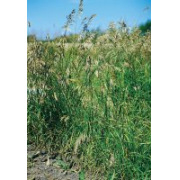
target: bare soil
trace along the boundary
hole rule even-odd
[[[61,160],[60,159],[58,155],[59,154],[53,154],[49,155],[44,151],[37,151],[34,147],[33,145],[28,145],[27,152],[27,180],[79,180],[79,175],[78,171],[73,170],[70,166]]]

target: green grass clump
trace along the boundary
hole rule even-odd
[[[150,179],[151,171],[151,92],[151,37],[149,32],[142,36],[140,31],[137,27],[130,33],[127,27],[122,24],[117,25],[111,22],[109,29],[94,42],[92,34],[86,34],[83,41],[75,42],[70,45],[66,44],[62,37],[58,42],[53,41],[44,43],[37,41],[28,44],[28,75],[27,73],[28,91],[27,95],[28,107],[27,125],[28,133],[28,143],[34,143],[40,147],[44,147],[49,151],[57,151],[68,160],[77,165],[86,172],[92,174],[98,174],[98,179],[121,179],[123,180]]]

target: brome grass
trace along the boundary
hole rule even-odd
[[[86,174],[86,179],[93,179],[92,174],[95,179],[119,179],[124,180],[141,179],[146,180],[150,179],[151,171],[151,123],[150,119],[151,109],[151,35],[149,31],[143,36],[139,29],[135,28],[130,32],[124,22],[115,24],[111,23],[109,29],[95,41],[89,32],[85,33],[91,20],[96,15],[92,15],[82,26],[83,37],[81,33],[77,36],[82,37],[77,46],[77,40],[70,46],[65,46],[65,36],[58,43],[54,41],[44,43],[36,40],[28,45],[28,58],[27,69],[28,91],[27,95],[28,107],[28,117],[27,121],[28,135],[28,143],[35,143],[39,148],[44,147],[50,152],[57,151],[75,165],[77,163]],[[75,13],[75,9],[68,17],[65,27],[65,34],[66,36],[68,26],[72,25]],[[81,14],[83,10],[83,4],[81,0],[81,6],[78,13]],[[92,43],[89,48],[84,45]]]

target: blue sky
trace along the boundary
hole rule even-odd
[[[82,17],[89,16],[93,14],[97,14],[97,17],[92,21],[91,28],[99,27],[102,29],[106,29],[110,21],[114,21],[116,22],[124,19],[126,23],[130,26],[138,25],[147,21],[147,19],[171,19],[180,20],[180,0],[84,0],[84,11]],[[40,38],[44,38],[48,33],[52,37],[62,34],[62,27],[66,21],[66,16],[74,9],[78,9],[79,0],[27,0],[27,20],[31,22],[32,26],[28,31],[31,34],[36,34]],[[73,26],[70,32],[74,32],[75,28]],[[146,11],[143,10],[147,7],[150,9]],[[79,23],[82,19],[77,19]]]
[[[93,14],[97,14],[97,15],[91,24],[91,28],[99,27],[102,29],[107,29],[109,22],[114,21],[116,22],[124,19],[126,23],[130,26],[137,25],[145,22],[149,19],[151,19],[151,0],[84,0],[84,11],[82,15],[82,18],[86,16],[90,16]],[[74,9],[78,9],[79,0],[27,0],[27,20],[31,22],[32,26],[27,32],[31,34],[34,33],[40,38],[44,38],[48,32],[52,38],[53,37],[62,34],[62,27],[66,21],[66,16]],[[74,32],[75,28],[71,28],[71,32]],[[147,6],[150,9],[143,11]],[[78,19],[78,23],[82,20]]]

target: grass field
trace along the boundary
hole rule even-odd
[[[28,44],[27,56],[28,58],[27,66],[28,72],[27,76],[28,88],[27,96],[28,104],[28,117],[27,121],[28,137],[28,143],[35,143],[38,148],[46,148],[48,152],[57,151],[66,158],[67,162],[71,162],[73,166],[78,165],[83,173],[98,174],[98,179],[145,180],[149,180],[151,175],[151,36],[150,31],[143,35],[139,29],[135,27],[130,33],[127,28],[117,24],[112,23],[107,31],[101,36],[94,41],[92,36],[86,36],[85,41],[76,41],[69,46],[65,46],[66,41],[65,36],[61,38],[58,43],[53,41],[46,42],[36,41]],[[90,47],[85,46],[84,43],[92,43]]]

